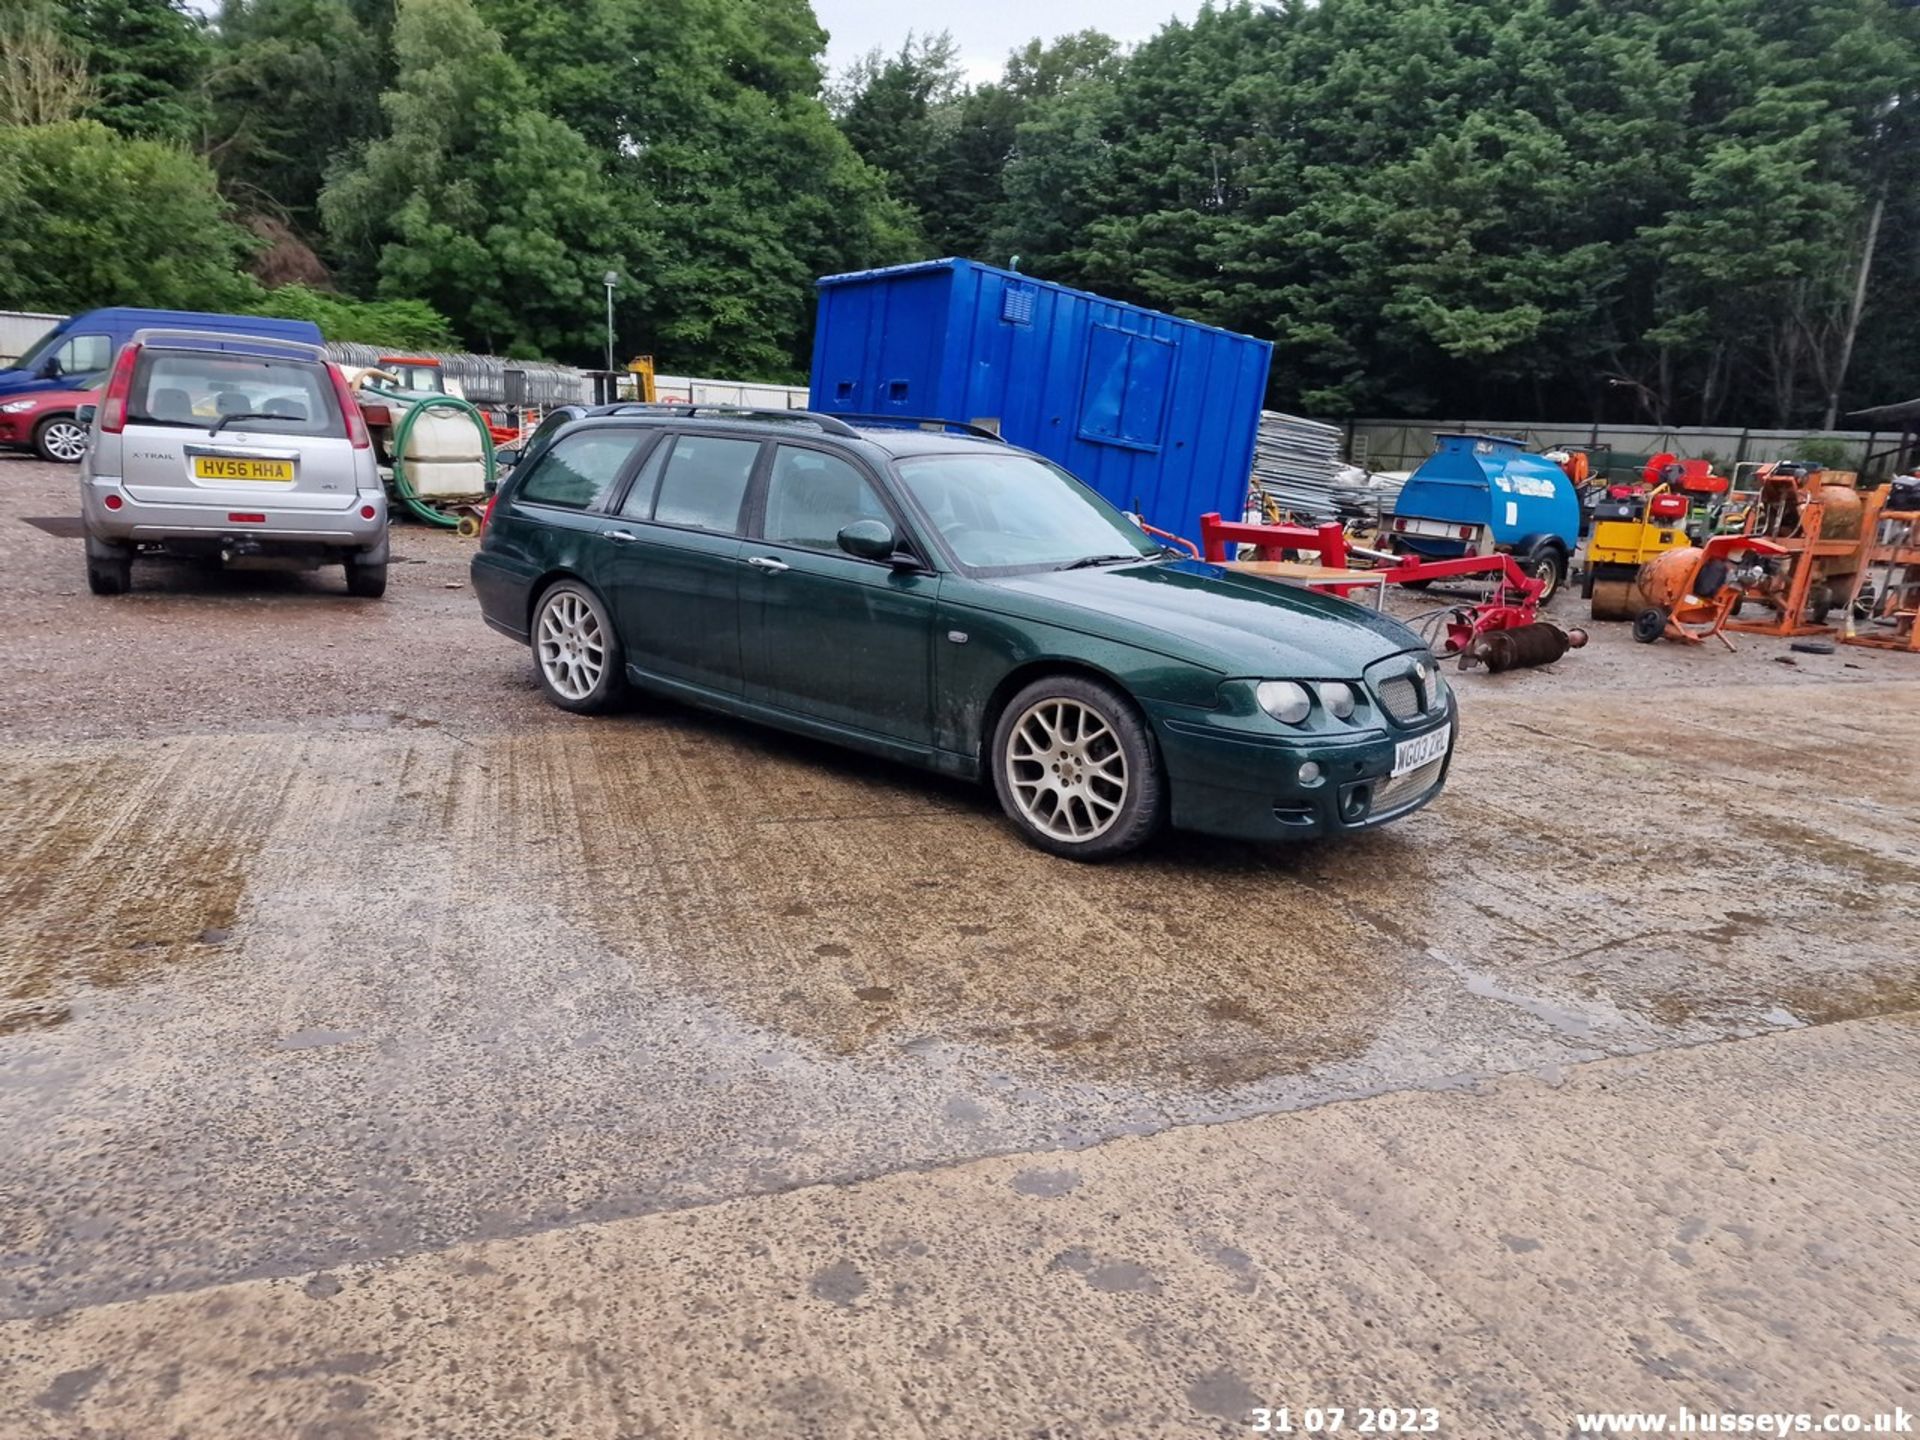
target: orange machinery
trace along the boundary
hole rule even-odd
[[[1920,510],[1881,508],[1868,532],[1870,536],[1863,562],[1848,594],[1842,642],[1851,645],[1910,652],[1920,651],[1920,625],[1915,624],[1920,612]],[[1876,628],[1861,632],[1855,624],[1856,608],[1871,576],[1881,577],[1870,623]]]
[[[1730,650],[1734,648],[1723,632],[1735,607],[1747,593],[1763,589],[1774,576],[1774,561],[1787,552],[1778,542],[1745,535],[1714,536],[1701,546],[1668,551],[1648,561],[1640,570],[1636,584],[1647,605],[1634,620],[1634,638],[1646,644],[1664,638],[1695,645],[1716,637]]]
[[[1825,623],[1831,610],[1854,594],[1887,489],[1863,493],[1854,487],[1851,473],[1828,471],[1806,462],[1781,462],[1756,471],[1760,489],[1748,510],[1745,535],[1774,542],[1788,559],[1784,577],[1772,576],[1744,591],[1740,600],[1766,608],[1769,619],[1729,620],[1725,628],[1746,633],[1790,637],[1829,633],[1835,628]]]

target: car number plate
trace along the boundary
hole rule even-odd
[[[199,479],[230,481],[290,483],[294,478],[293,461],[213,456],[195,456],[193,460],[193,475]]]
[[[1447,755],[1451,736],[1451,723],[1432,731],[1398,743],[1391,777],[1398,777]]]

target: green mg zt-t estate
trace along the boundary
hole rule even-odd
[[[532,647],[541,686],[555,705],[578,712],[606,711],[637,688],[966,778],[989,777],[1006,815],[1035,845],[1072,859],[1104,859],[1138,847],[1163,824],[1228,836],[1283,841],[1374,825],[1415,811],[1442,789],[1453,748],[1456,705],[1436,663],[1414,633],[1388,617],[1339,599],[1235,573],[1169,553],[1091,490],[1048,461],[964,426],[684,407],[608,406],[541,433],[498,488],[471,572],[486,623]]]

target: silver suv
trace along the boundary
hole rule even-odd
[[[318,345],[197,331],[144,330],[119,351],[95,415],[80,481],[89,588],[96,594],[121,594],[130,587],[132,559],[153,554],[233,561],[269,557],[307,565],[344,564],[349,593],[370,598],[384,594],[389,556],[387,499],[364,421],[342,374]]]

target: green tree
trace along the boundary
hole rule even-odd
[[[591,353],[599,328],[600,275],[618,255],[615,213],[591,150],[575,131],[538,108],[526,79],[469,0],[402,0],[393,30],[396,85],[381,98],[389,133],[359,147],[334,170],[319,202],[330,240],[349,263],[349,274],[387,298],[424,300],[446,315],[471,347],[494,353]]]
[[[382,122],[378,97],[387,79],[386,37],[377,23],[357,12],[350,0],[226,0],[218,21],[219,44],[208,76],[212,110],[210,153],[227,193],[245,208],[281,214],[308,236],[318,232],[318,200],[329,164],[338,153],[375,136]]]
[[[197,140],[207,115],[201,84],[211,49],[204,23],[180,0],[63,0],[58,12],[97,88],[98,96],[89,114],[125,135],[189,142]]]
[[[122,137],[96,121],[80,120],[48,125],[0,127],[0,295],[8,306],[53,311],[75,311],[110,304],[217,310],[246,294],[246,284],[235,270],[247,240],[229,221],[211,170],[200,159],[170,144]]]
[[[651,350],[671,366],[768,379],[793,376],[805,366],[813,309],[812,280],[821,274],[900,260],[918,252],[910,217],[835,127],[821,99],[818,58],[825,37],[805,0],[589,0],[580,8],[553,0],[484,0],[485,14],[513,40],[540,103],[589,139],[621,220],[618,331],[631,348]]]

